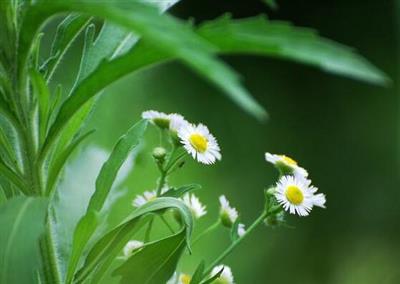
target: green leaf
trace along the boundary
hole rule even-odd
[[[267,6],[274,10],[278,9],[278,3],[277,5],[276,0],[262,0]]]
[[[113,272],[113,276],[122,276],[120,283],[141,283],[145,284],[158,283],[166,283],[171,277],[175,271],[178,262],[185,248],[185,230],[183,230],[179,233],[159,241],[154,242],[145,246],[132,256]]]
[[[39,115],[39,145],[42,145],[45,139],[47,133],[49,117],[50,113],[50,93],[45,81],[41,74],[32,68],[30,71],[30,75],[34,91],[38,101]]]
[[[92,216],[98,214],[102,208],[111,189],[113,183],[121,166],[128,156],[132,149],[138,146],[147,127],[147,120],[141,120],[128,130],[126,134],[119,139],[112,152],[108,160],[103,165],[96,182],[96,190],[92,196],[89,203],[86,215],[81,218],[75,231],[70,261],[68,267],[67,278],[67,282],[72,280],[73,274],[78,264],[83,251],[87,243],[90,239],[96,228],[96,224],[90,223],[93,218]],[[89,224],[95,224],[87,229],[83,229]]]
[[[240,84],[238,77],[234,71],[214,56],[215,48],[193,32],[189,26],[184,24],[170,16],[162,15],[155,9],[142,3],[121,1],[102,2],[95,5],[87,0],[65,2],[56,0],[51,3],[40,2],[33,5],[26,15],[21,29],[20,58],[19,66],[23,69],[31,48],[25,50],[25,46],[30,46],[32,41],[32,33],[35,34],[46,20],[54,14],[71,11],[86,13],[105,18],[109,21],[122,26],[139,35],[151,44],[161,53],[181,60],[200,74],[221,88],[233,100],[245,110],[259,118],[265,118],[265,111],[255,101]],[[71,96],[61,109],[52,131],[53,135],[62,128],[79,108],[89,99],[106,86],[114,81],[107,80],[108,84],[103,84],[102,88],[86,89],[87,83],[77,89],[75,95]],[[131,63],[125,61],[125,65]]]
[[[205,268],[205,262],[204,260],[200,262],[200,263],[197,267],[191,279],[189,284],[200,284],[203,279],[203,276]]]
[[[49,82],[50,81],[58,66],[67,51],[75,40],[79,35],[91,21],[91,17],[74,14],[70,14],[58,25],[55,37],[51,48],[51,52],[50,57],[41,69],[44,69],[46,72],[46,81]]]
[[[233,224],[231,230],[230,234],[231,240],[232,242],[236,241],[239,237],[238,233],[238,229],[240,221],[240,220],[238,217]]]
[[[22,176],[21,176],[17,173],[5,163],[0,158],[0,174],[7,178],[8,180],[14,184],[17,188],[23,192],[23,193],[28,194],[27,190],[27,186]]]
[[[47,184],[46,195],[49,196],[53,190],[53,189],[62,170],[68,159],[74,150],[89,136],[94,133],[94,129],[82,135],[73,141],[65,150],[58,154],[54,161],[54,162],[50,167]]]
[[[222,273],[224,269],[224,267],[222,267],[217,273],[208,279],[200,283],[203,284],[208,284],[212,283],[217,279],[219,278]]]
[[[181,216],[186,235],[185,239],[186,245],[190,251],[190,241],[193,228],[193,217],[188,207],[179,199],[168,197],[160,197],[153,201],[147,203],[137,209],[121,224],[107,233],[98,241],[96,243],[90,251],[81,270],[76,274],[76,280],[79,282],[85,279],[91,274],[95,276],[95,279],[99,281],[104,274],[108,269],[111,263],[119,253],[120,253],[124,246],[139,229],[143,225],[150,219],[144,218],[151,214],[161,214],[168,209],[176,209]]]
[[[283,22],[269,21],[263,16],[237,20],[233,20],[228,16],[224,16],[216,20],[205,23],[198,29],[198,33],[205,39],[217,46],[220,52],[227,54],[256,54],[283,58],[318,67],[326,71],[377,84],[384,84],[388,83],[388,79],[386,75],[348,47],[327,39],[321,37],[314,31],[310,29],[295,27],[288,23]]]
[[[178,198],[182,196],[186,193],[196,190],[200,189],[201,187],[201,185],[197,184],[188,184],[190,185],[185,185],[178,188],[170,188],[168,191],[161,195],[163,197],[173,197]]]
[[[40,264],[40,260],[38,245],[39,238],[43,232],[45,227],[45,217],[47,210],[47,201],[43,198],[21,197],[16,197],[3,204],[0,209],[0,283],[36,283],[37,277],[35,272],[39,269]]]

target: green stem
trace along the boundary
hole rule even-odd
[[[236,246],[240,244],[242,240],[246,238],[252,231],[268,217],[270,213],[266,211],[264,211],[248,228],[243,236],[239,238],[235,241],[217,258],[210,264],[206,270],[205,269],[204,275],[208,275],[216,265],[218,265],[233,251]]]
[[[42,272],[42,276],[41,283],[52,284],[57,284],[62,283],[60,271],[58,265],[56,251],[53,237],[52,222],[50,215],[47,220],[46,231],[40,242],[40,246],[42,257],[42,266],[43,264]]]
[[[193,246],[205,236],[212,232],[218,228],[221,222],[220,223],[220,219],[218,219],[215,223],[211,225],[205,230],[198,235],[196,239],[192,242],[192,246]]]

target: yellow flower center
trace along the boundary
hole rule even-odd
[[[189,284],[191,280],[191,277],[190,276],[186,274],[182,274],[180,277],[180,282],[183,284]]]
[[[208,140],[203,136],[199,134],[195,133],[196,134],[192,134],[189,138],[190,144],[194,147],[197,152],[203,153],[207,150]]]
[[[291,166],[296,166],[297,164],[297,162],[291,158],[287,156],[283,155],[280,155],[280,156],[285,163]]]
[[[285,195],[286,195],[286,197],[289,201],[291,203],[295,205],[297,205],[301,204],[304,198],[303,194],[299,187],[298,187],[294,185],[291,185],[287,187]]]

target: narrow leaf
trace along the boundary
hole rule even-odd
[[[168,191],[161,195],[163,197],[173,197],[178,198],[182,196],[186,193],[188,193],[192,191],[197,190],[201,188],[201,185],[197,184],[188,184],[190,185],[185,185],[178,188],[172,188],[168,190]]]
[[[97,214],[102,208],[120,168],[133,148],[135,148],[139,144],[147,126],[147,120],[141,120],[128,130],[126,134],[119,139],[106,163],[105,162],[96,181],[96,190],[92,196],[88,206],[87,213],[79,222],[75,231],[70,261],[68,267],[67,278],[67,282],[71,281],[76,268],[79,262],[80,257],[87,243],[90,239],[96,228],[96,226],[90,226],[87,230],[81,229],[87,226],[88,222],[88,218],[92,219],[91,215]]]
[[[34,91],[37,98],[39,111],[39,145],[42,145],[46,137],[49,118],[50,112],[50,93],[45,81],[41,74],[35,70],[31,69],[30,75]]]
[[[321,37],[314,31],[310,29],[293,26],[289,23],[273,21],[268,21],[266,17],[261,16],[236,20],[232,19],[228,16],[224,16],[220,18],[206,23],[198,29],[198,33],[205,39],[217,46],[220,52],[227,54],[256,54],[283,58],[318,67],[326,71],[377,84],[386,84],[388,80],[387,76],[381,71],[351,49],[335,42]]]
[[[125,244],[129,241],[132,236],[148,219],[144,219],[144,217],[148,217],[149,214],[161,214],[168,209],[176,209],[182,219],[186,234],[185,241],[188,248],[190,251],[190,241],[193,228],[193,220],[190,211],[184,203],[179,199],[167,197],[160,197],[155,200],[145,204],[136,210],[121,224],[108,232],[98,241],[96,243],[90,251],[81,270],[78,273],[76,279],[80,281],[86,278],[92,272],[99,280],[109,267],[110,264],[121,251]]]
[[[113,273],[114,276],[121,276],[120,283],[126,284],[135,283],[151,284],[152,283],[166,283],[174,273],[181,255],[185,247],[185,230],[183,230],[177,234],[156,242],[147,245],[129,258],[126,262],[116,269]]]
[[[59,25],[57,28],[56,34],[52,45],[50,57],[49,59],[42,68],[46,70],[46,81],[49,82],[50,81],[58,66],[65,54],[68,50],[72,44],[79,35],[89,23],[91,19],[90,17],[75,14],[71,14],[66,17]]]
[[[189,284],[200,284],[203,279],[203,276],[205,268],[205,262],[204,260],[200,262],[200,263],[197,267],[191,279]]]
[[[63,168],[73,151],[89,136],[94,133],[94,129],[84,134],[79,137],[68,146],[65,150],[58,154],[50,168],[49,174],[48,175],[48,179],[46,193],[48,197],[51,193]]]

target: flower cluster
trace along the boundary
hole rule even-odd
[[[151,110],[143,113],[141,117],[148,120],[153,124],[162,129],[167,129],[171,132],[171,136],[177,139],[180,146],[183,146],[186,151],[196,160],[201,163],[209,165],[214,163],[218,160],[221,160],[220,148],[216,139],[205,125],[200,123],[196,125],[189,122],[181,115],[176,113],[168,114],[161,112]]]
[[[317,193],[318,189],[311,185],[311,181],[308,177],[308,172],[303,168],[298,165],[296,161],[289,157],[284,155],[278,155],[267,153],[265,155],[266,160],[274,165],[280,172],[282,176],[276,184],[274,192],[276,199],[283,209],[291,214],[297,214],[300,216],[307,216],[314,206],[325,208],[325,204],[326,200],[325,195],[321,193]]]
[[[265,160],[273,165],[280,173],[279,179],[266,192],[264,209],[259,217],[245,230],[246,225],[240,222],[240,215],[237,209],[233,207],[225,195],[219,196],[219,213],[216,222],[201,232],[193,241],[193,245],[204,236],[221,227],[229,229],[231,237],[231,244],[224,253],[211,264],[205,271],[203,277],[214,279],[213,284],[234,284],[234,279],[230,267],[220,264],[225,256],[260,224],[264,223],[271,226],[283,224],[286,212],[303,216],[308,216],[314,206],[325,208],[326,199],[324,194],[318,193],[318,189],[311,182],[308,171],[302,167],[293,159],[285,155],[280,155],[265,153]],[[157,189],[138,194],[131,204],[137,208],[160,197],[167,196],[174,196],[183,202],[191,212],[194,219],[199,219],[207,214],[207,206],[202,203],[196,195],[189,191],[184,190],[178,195],[170,190],[174,190],[167,185],[168,176],[183,165],[183,159],[189,156],[201,163],[209,165],[221,159],[220,149],[216,139],[205,125],[200,123],[196,125],[189,122],[181,115],[176,113],[168,114],[156,111],[147,111],[142,114],[142,118],[148,120],[163,133],[167,133],[170,141],[170,150],[160,145],[153,150],[153,156],[160,172]],[[123,258],[128,258],[138,250],[142,250],[144,246],[143,241],[131,240],[126,245],[123,251]],[[193,278],[190,274],[176,272],[167,284],[189,284]],[[165,225],[174,233],[173,229],[164,218]],[[182,220],[175,214],[175,219],[180,225]]]

